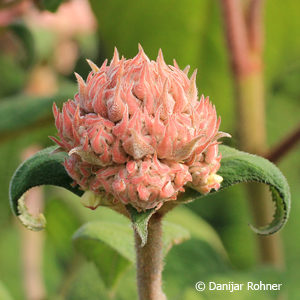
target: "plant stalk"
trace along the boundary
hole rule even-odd
[[[261,155],[265,153],[266,149],[266,139],[264,89],[263,68],[263,12],[263,0],[250,0],[249,5],[245,11],[240,0],[221,0],[226,36],[236,92],[236,103],[238,120],[237,127],[240,148],[247,152]],[[266,225],[272,218],[274,209],[268,190],[263,186],[256,184],[248,184],[247,187],[249,202],[250,206],[256,226]],[[257,236],[260,261],[265,264],[271,264],[279,268],[283,268],[283,254],[280,236],[278,234],[270,236]]]
[[[266,147],[265,113],[264,108],[264,96],[262,72],[256,72],[237,79],[237,95],[238,121],[239,127],[238,129],[240,148],[245,151],[261,155],[265,153]],[[274,210],[270,193],[267,187],[260,184],[250,183],[246,185],[249,202],[249,205],[253,216],[254,222],[256,226],[264,226],[272,221]],[[259,259],[262,264],[271,264],[281,269],[284,267],[284,262],[282,246],[280,235],[278,233],[270,236],[257,236]]]
[[[156,212],[150,219],[148,225],[148,237],[146,245],[143,247],[141,247],[141,240],[138,234],[135,231],[136,264],[137,266],[137,281],[139,300],[166,300],[166,296],[164,294],[162,290],[162,274],[163,264],[162,241],[162,216]]]

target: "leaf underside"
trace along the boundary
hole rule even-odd
[[[290,193],[288,184],[285,178],[277,167],[267,160],[261,157],[236,150],[227,146],[220,145],[220,151],[222,155],[221,167],[218,173],[223,179],[221,190],[225,188],[241,182],[258,182],[268,184],[272,193],[272,198],[275,204],[275,212],[273,221],[267,226],[260,228],[251,227],[256,233],[264,235],[275,233],[285,224],[289,215],[290,207]],[[60,153],[51,154],[57,147],[49,147],[39,152],[19,166],[12,178],[10,185],[9,196],[12,209],[16,215],[20,215],[18,208],[18,201],[27,190],[35,186],[44,185],[53,185],[63,187],[69,190],[80,197],[83,193],[78,187],[71,186],[72,180],[65,170],[62,164],[67,154],[62,152]],[[147,225],[151,215],[155,212],[153,208],[144,212],[137,212],[133,207],[128,205],[127,208],[130,214],[134,229],[139,233],[144,246],[147,240]],[[192,198],[196,199],[204,196],[188,187],[186,187],[186,192],[179,197],[179,203],[184,203],[186,199],[189,202]]]

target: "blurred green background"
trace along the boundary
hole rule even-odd
[[[111,59],[115,45],[127,59],[136,55],[139,42],[151,59],[156,59],[158,49],[162,48],[166,62],[171,64],[174,57],[181,68],[189,64],[192,70],[198,68],[198,89],[200,94],[209,95],[222,119],[221,130],[232,134],[231,145],[237,146],[236,130],[239,125],[236,121],[233,78],[230,68],[219,1],[206,0],[180,0],[134,1],[73,0],[58,7],[61,1],[56,0],[40,1],[37,8],[29,1],[4,2],[0,4],[0,207],[0,299],[32,300],[27,295],[23,251],[26,244],[26,234],[10,210],[8,198],[9,181],[15,169],[23,159],[25,149],[33,145],[42,148],[53,144],[47,137],[56,133],[50,108],[54,99],[59,104],[75,95],[76,87],[73,72],[77,72],[85,78],[89,71],[85,57],[100,65],[106,57]],[[300,201],[300,149],[298,145],[277,164],[289,181],[293,201],[290,219],[284,229],[279,233],[282,237],[286,266],[285,271],[279,272],[271,266],[258,265],[255,235],[247,225],[252,221],[243,185],[237,186],[177,209],[168,218],[190,231],[190,239],[172,248],[166,259],[164,274],[164,289],[170,300],[223,299],[264,299],[300,299],[300,237],[299,233],[300,223]],[[113,290],[108,288],[93,263],[86,261],[72,246],[72,235],[83,223],[94,220],[111,220],[129,226],[126,220],[103,208],[91,212],[82,207],[77,197],[59,189],[48,187],[43,189],[47,222],[46,231],[40,236],[44,243],[42,257],[42,280],[46,299],[94,300],[99,299],[136,300],[134,269],[132,265],[125,270]],[[266,99],[266,124],[270,149],[299,124],[300,102],[300,2],[292,0],[281,1],[275,0],[265,2],[265,47],[264,56]],[[226,293],[222,292],[198,292],[193,288],[196,282],[210,280],[225,283],[231,281],[236,282],[259,281],[283,283],[284,291],[280,294],[268,291]]]

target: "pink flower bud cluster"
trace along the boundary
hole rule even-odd
[[[214,106],[205,98],[198,99],[196,84],[196,71],[188,78],[189,66],[182,71],[174,60],[174,66],[166,64],[160,50],[156,61],[150,60],[140,46],[139,53],[132,59],[120,58],[116,49],[110,65],[106,60],[100,68],[90,61],[88,61],[92,69],[88,76],[86,82],[76,73],[79,89],[73,100],[68,100],[63,106],[61,113],[54,103],[53,110],[60,140],[53,138],[55,142],[69,154],[64,164],[68,173],[83,190],[90,190],[97,194],[109,193],[116,200],[126,204],[130,203],[139,211],[161,206],[163,202],[176,199],[179,192],[184,192],[184,186],[188,183],[204,194],[209,193],[211,189],[219,189],[222,178],[216,174],[220,166],[220,155],[218,155],[218,138],[228,135],[218,131],[220,123]]]

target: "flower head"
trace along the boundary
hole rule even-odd
[[[116,200],[125,204],[129,203],[139,210],[160,207],[165,201],[176,200],[178,193],[184,191],[184,186],[189,183],[202,193],[207,193],[212,189],[219,189],[222,178],[216,174],[220,166],[220,155],[218,155],[218,138],[229,135],[219,132],[220,118],[217,118],[215,107],[203,96],[198,100],[196,81],[196,71],[188,78],[189,66],[182,71],[174,60],[174,65],[167,65],[160,50],[156,61],[150,60],[140,45],[138,54],[132,59],[120,58],[116,49],[112,60],[108,66],[106,60],[100,68],[88,60],[92,70],[85,81],[76,73],[79,89],[74,99],[66,101],[60,113],[54,103],[53,110],[60,140],[52,139],[70,154],[64,164],[68,173],[83,190],[90,190],[97,194],[108,193]]]

